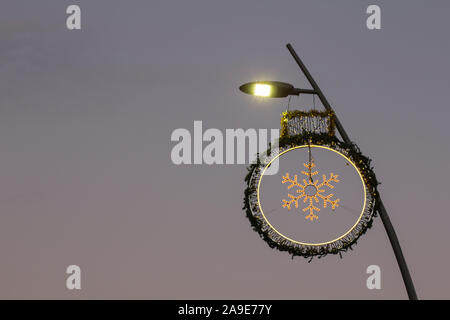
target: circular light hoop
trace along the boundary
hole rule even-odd
[[[364,179],[360,171],[350,158],[338,151],[326,146],[315,145],[311,144],[312,145],[303,145],[290,148],[278,154],[270,160],[270,161],[264,168],[259,178],[257,188],[257,201],[259,209],[266,223],[279,235],[283,238],[297,244],[307,246],[322,246],[333,243],[342,239],[348,235],[359,224],[367,206],[367,187],[364,181]],[[297,149],[303,148],[307,148],[312,147],[320,148],[332,151],[341,156],[351,164],[358,174],[361,180],[363,188],[364,196],[364,201],[361,212],[357,220],[352,227],[343,234],[336,239],[321,243],[307,243],[298,241],[286,236],[276,229],[269,221],[265,215],[261,206],[260,199],[260,188],[261,182],[266,170],[271,164],[271,163],[282,155],[290,151]]]
[[[373,219],[376,215],[378,193],[377,188],[378,182],[372,168],[370,158],[362,154],[356,144],[343,142],[328,132],[306,132],[293,135],[282,135],[276,145],[272,146],[264,153],[260,153],[256,161],[249,166],[245,180],[247,185],[244,194],[244,210],[253,230],[273,249],[287,252],[292,255],[311,259],[315,256],[322,257],[332,253],[340,256],[354,245],[363,234],[372,227]],[[262,176],[267,175],[266,171],[270,165],[283,154],[293,150],[307,147],[308,145],[319,148],[324,151],[331,150],[347,162],[352,164],[361,179],[365,198],[361,199],[362,211],[356,223],[350,222],[345,228],[346,232],[336,239],[321,243],[310,243],[297,241],[284,235],[273,227],[261,209],[261,202],[265,205],[263,199],[263,189]],[[353,179],[358,180],[356,174]],[[355,190],[359,189],[358,185]]]

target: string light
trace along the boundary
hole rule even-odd
[[[309,211],[309,214],[305,216],[305,219],[309,219],[310,221],[317,220],[318,216],[313,212],[320,212],[320,208],[316,207],[313,203],[319,203],[321,198],[323,202],[323,208],[327,208],[328,202],[331,206],[332,210],[335,210],[339,205],[340,199],[332,200],[330,199],[334,196],[333,192],[327,195],[322,194],[325,192],[324,185],[333,190],[334,186],[329,182],[334,182],[339,183],[338,175],[331,172],[328,179],[324,173],[322,176],[322,181],[320,184],[318,180],[313,182],[312,177],[319,173],[317,170],[313,171],[311,170],[316,167],[315,162],[303,163],[303,165],[308,171],[301,170],[302,175],[307,176],[308,180],[302,179],[303,184],[298,182],[298,175],[295,175],[292,180],[287,172],[282,178],[282,184],[289,183],[287,187],[288,190],[297,186],[296,193],[300,194],[297,196],[290,194],[287,195],[290,200],[282,199],[282,207],[291,210],[291,205],[294,204],[297,209],[299,206],[298,201],[303,198],[303,203],[309,203],[308,206],[301,210],[305,212]]]

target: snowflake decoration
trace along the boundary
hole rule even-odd
[[[333,200],[330,199],[335,195],[331,193],[326,196],[322,194],[326,191],[322,188],[326,186],[332,190],[334,187],[331,182],[339,183],[338,176],[331,172],[328,179],[324,173],[321,184],[318,180],[313,181],[313,176],[317,175],[319,171],[311,171],[315,166],[314,162],[302,164],[308,171],[303,170],[300,172],[308,178],[308,180],[302,179],[303,184],[298,182],[298,177],[296,174],[293,180],[289,177],[289,172],[283,177],[282,184],[290,183],[287,188],[288,190],[294,187],[299,187],[296,191],[297,196],[288,193],[289,200],[282,199],[282,207],[291,210],[291,205],[295,203],[295,208],[299,207],[298,201],[303,198],[303,203],[309,203],[308,207],[301,209],[305,212],[309,210],[309,214],[304,218],[312,220],[319,218],[314,212],[318,212],[321,210],[313,204],[315,203],[319,203],[319,198],[323,200],[323,208],[326,208],[328,203],[330,204],[333,210],[339,206],[339,199]]]

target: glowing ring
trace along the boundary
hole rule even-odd
[[[340,152],[331,148],[325,146],[315,145],[310,145],[310,147],[314,147],[330,150],[338,154],[351,163],[354,168],[358,174],[361,180],[363,186],[364,196],[364,204],[362,208],[361,213],[358,218],[355,224],[345,233],[337,238],[333,240],[321,243],[306,243],[294,240],[286,236],[277,230],[269,221],[265,215],[262,209],[260,201],[260,187],[261,181],[267,168],[271,165],[271,163],[282,155],[292,150],[302,148],[309,147],[308,145],[303,145],[290,148],[280,153],[273,158],[264,168],[260,176],[257,187],[257,201],[259,209],[263,217],[266,222],[277,234],[293,243],[306,246],[321,246],[333,243],[342,239],[348,235],[359,223],[366,209],[367,197],[367,187],[364,181],[364,179],[358,168],[356,166],[349,158]]]

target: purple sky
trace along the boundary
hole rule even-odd
[[[327,298],[386,299],[407,297],[391,247],[380,219],[343,259],[331,256],[311,262],[272,250],[252,231],[242,209],[245,165],[175,166],[170,162],[171,132],[178,127],[193,130],[193,120],[202,120],[204,128],[279,128],[279,113],[284,109],[286,100],[257,101],[237,90],[240,84],[257,79],[286,81],[305,88],[307,84],[284,45],[290,41],[316,79],[354,142],[371,158],[378,178],[382,183],[379,189],[399,238],[420,298],[450,298],[449,168],[449,126],[450,50],[448,15],[449,1],[142,1],[75,1],[82,9],[82,31],[67,31],[65,8],[74,1],[3,1],[0,9],[0,298],[115,298],[172,299],[222,298],[289,299]],[[77,263],[82,269],[82,291],[70,291],[65,288],[66,266]],[[382,30],[370,32],[365,25],[367,5],[380,4],[382,12]],[[382,267],[381,290],[367,290],[365,269],[373,263]],[[293,98],[291,106],[311,104],[309,97]]]

